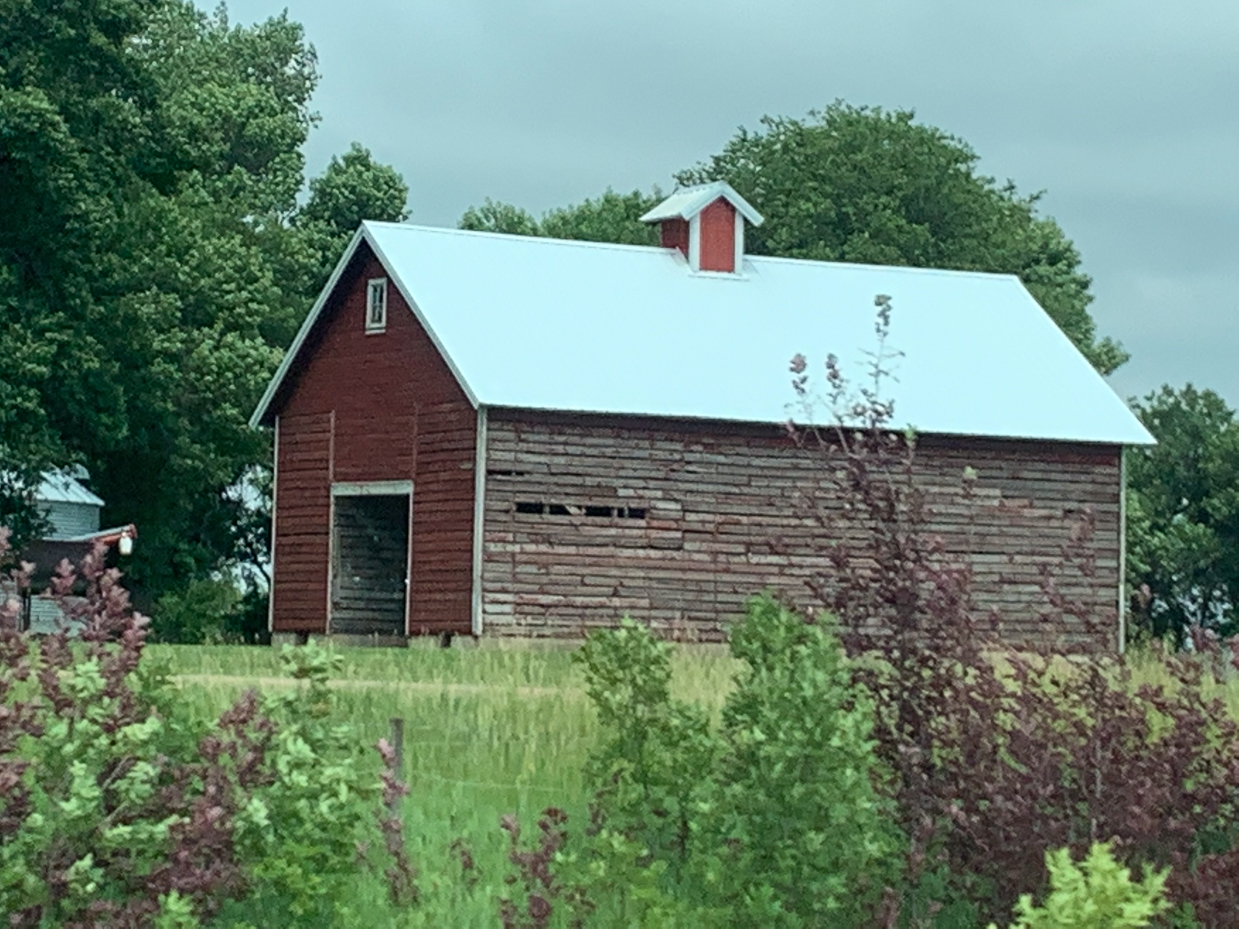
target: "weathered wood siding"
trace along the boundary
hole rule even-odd
[[[718,639],[749,595],[768,587],[810,605],[805,579],[826,572],[821,526],[806,507],[809,499],[829,508],[837,500],[817,454],[799,451],[775,429],[542,415],[491,410],[488,424],[483,585],[484,628],[487,635],[572,636],[629,614],[667,632],[705,640]],[[1004,634],[1018,640],[1046,634],[1039,566],[1059,563],[1070,532],[1086,508],[1093,508],[1096,530],[1087,548],[1096,565],[1092,579],[1068,570],[1056,579],[1064,592],[1087,599],[1108,622],[1103,647],[1114,648],[1117,633],[1120,455],[1118,447],[921,437],[917,474],[932,506],[931,531],[941,534],[950,552],[968,553],[974,566],[977,605],[1002,610]],[[966,465],[978,471],[973,507],[963,505],[958,494]]]
[[[359,635],[403,636],[405,632],[407,600],[405,583],[408,569],[409,498],[405,496],[336,496],[333,500],[334,533],[332,540],[333,576],[331,610],[332,632]]]
[[[325,631],[327,624],[332,482],[414,481],[409,600],[409,632],[469,632],[471,615],[473,509],[476,411],[394,285],[389,283],[386,331],[376,334],[365,333],[366,280],[388,275],[364,244],[340,281],[273,408],[279,419],[276,485],[272,631]]]

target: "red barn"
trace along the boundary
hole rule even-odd
[[[274,634],[568,636],[628,614],[662,628],[713,640],[753,592],[767,587],[799,594],[825,563],[793,498],[822,489],[819,460],[792,447],[779,425],[789,417],[788,360],[796,353],[857,359],[873,342],[873,295],[893,296],[892,343],[903,352],[893,385],[898,421],[916,427],[925,485],[946,495],[966,466],[976,469],[981,506],[970,518],[940,495],[932,529],[969,547],[980,605],[1000,607],[1009,635],[1036,637],[1038,567],[1058,557],[1073,513],[1094,512],[1096,575],[1076,592],[1119,617],[1107,647],[1122,647],[1123,445],[1151,442],[1148,433],[1013,276],[746,256],[743,230],[762,217],[726,184],[719,183],[677,192],[644,218],[661,224],[662,247],[633,247],[366,222],[353,238],[251,420],[276,431],[271,628]]]

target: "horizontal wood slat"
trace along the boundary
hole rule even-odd
[[[273,563],[272,607],[271,618],[273,632],[322,631],[325,621],[327,599],[330,503],[331,413],[280,416],[275,501],[275,547]]]
[[[827,548],[834,542],[859,545],[862,529],[823,531],[842,506],[820,455],[798,450],[775,429],[641,421],[615,425],[600,417],[491,411],[488,435],[482,610],[488,635],[572,636],[613,623],[626,612],[668,632],[717,641],[751,594],[770,588],[809,606],[807,581],[828,574]],[[1031,442],[920,437],[916,475],[930,510],[929,531],[941,536],[947,551],[967,558],[973,567],[977,607],[1002,611],[1004,635],[1026,640],[1047,634],[1041,571],[1061,566],[1063,546],[1086,508],[1094,514],[1096,531],[1087,551],[1095,560],[1095,575],[1056,578],[1062,591],[1090,602],[1098,616],[1114,614],[1118,596],[1119,456],[1118,448]],[[583,514],[621,505],[645,510],[640,520]],[[961,479],[966,466],[979,472],[972,505],[960,498]],[[571,507],[571,512],[518,512],[518,505]],[[1100,647],[1113,647],[1114,622]]]

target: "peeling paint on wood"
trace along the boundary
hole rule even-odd
[[[483,615],[488,635],[575,636],[629,614],[665,632],[705,641],[720,639],[752,593],[771,588],[809,606],[806,580],[826,570],[821,523],[807,513],[804,501],[811,498],[827,509],[838,504],[819,456],[795,449],[779,430],[631,421],[491,411],[488,424],[488,472],[484,538]],[[1097,559],[1094,579],[1062,578],[1062,589],[1112,611],[1118,583],[1119,455],[1117,447],[921,437],[916,467],[931,508],[930,531],[942,535],[948,551],[969,557],[976,573],[976,599],[980,609],[998,608],[1004,616],[1003,632],[1016,640],[1034,638],[1044,631],[1039,566],[1056,563],[1076,517],[1088,506],[1096,515],[1096,534],[1089,553]],[[636,501],[649,508],[643,520],[577,515]],[[979,472],[976,506],[970,509],[958,497],[963,470],[970,465]],[[517,512],[517,502],[559,503],[562,514]]]

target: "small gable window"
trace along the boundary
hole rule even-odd
[[[365,330],[368,333],[376,333],[385,331],[387,318],[387,278],[381,278],[368,280]]]

